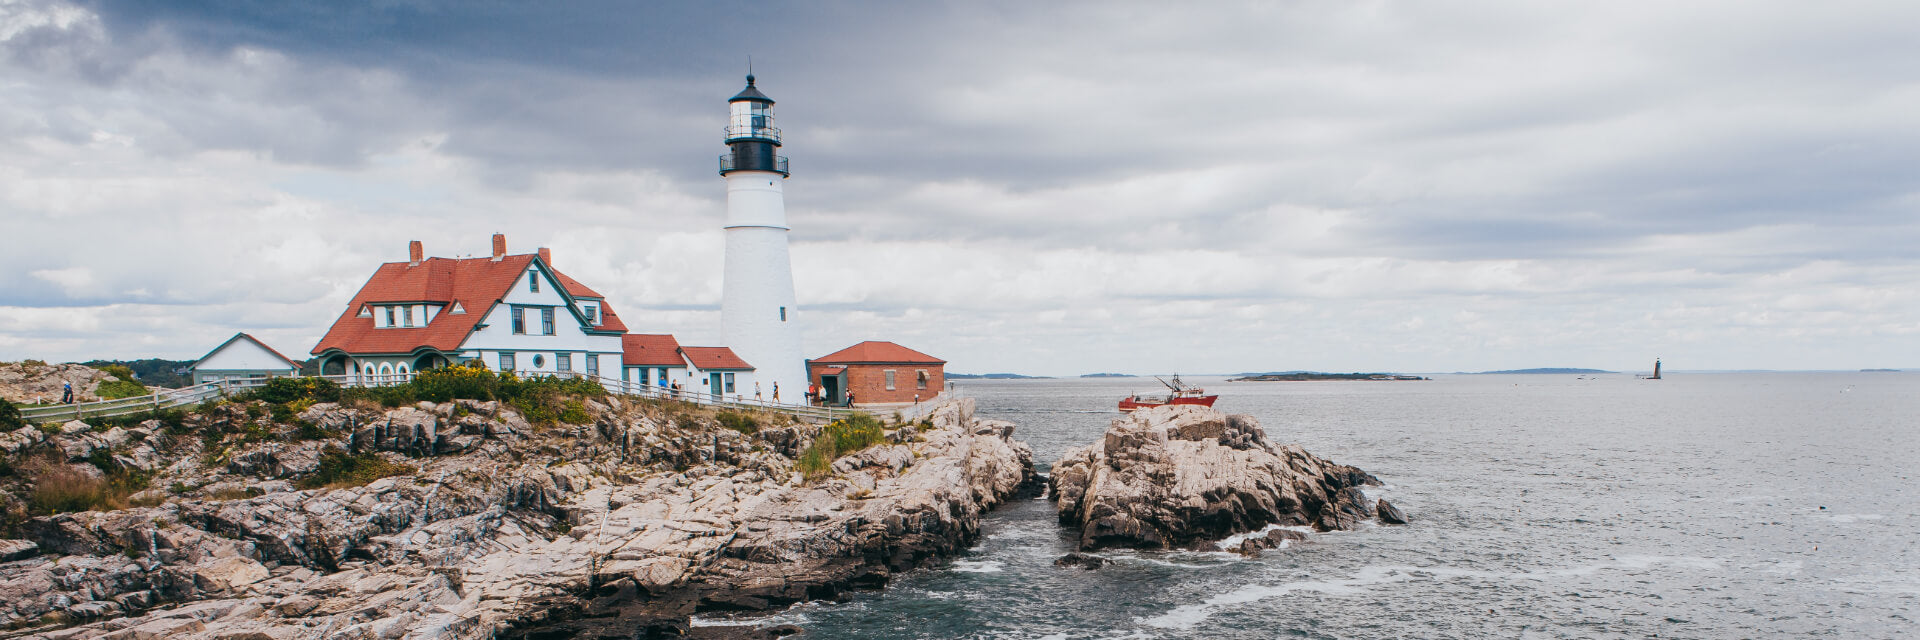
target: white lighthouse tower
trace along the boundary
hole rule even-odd
[[[725,137],[731,152],[719,157],[719,171],[727,183],[726,245],[721,322],[725,344],[755,369],[754,377],[769,400],[777,383],[783,403],[801,401],[807,383],[788,247],[788,229],[784,207],[783,182],[789,175],[787,158],[776,154],[781,144],[779,130],[773,126],[772,100],[754,87],[754,75],[746,76],[747,87],[729,100],[731,114]]]

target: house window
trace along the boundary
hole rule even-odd
[[[554,314],[554,309],[550,307],[541,308],[542,328],[542,335],[555,335]]]
[[[723,373],[724,385],[724,392],[729,393],[735,392],[735,373]]]
[[[928,372],[925,370],[918,370],[916,374],[916,389],[927,389],[929,378]]]
[[[532,364],[535,369],[539,369],[545,367],[545,360],[543,354],[535,354],[532,359]]]
[[[571,353],[557,353],[555,361],[557,371],[566,372],[571,372]]]
[[[784,322],[787,321],[787,311],[786,307],[782,306],[779,309],[779,315],[780,321]]]
[[[896,370],[884,370],[885,388],[887,390],[896,390]]]
[[[513,334],[526,334],[525,325],[524,308],[514,306],[511,310],[512,330]]]
[[[597,326],[599,323],[597,317],[597,306],[593,305],[583,305],[583,314],[589,326]]]
[[[539,293],[539,275],[537,270],[531,270],[528,272],[529,286],[530,284],[529,291],[533,293]]]
[[[599,376],[598,356],[591,354],[586,354],[585,360],[586,373],[590,376]]]
[[[668,381],[668,371],[665,367],[657,369],[657,384],[664,387]]]
[[[508,352],[503,352],[499,354],[499,370],[503,372],[510,372],[516,369],[515,357],[514,353]]]
[[[388,307],[384,307],[386,323],[385,325],[388,329],[396,326],[395,315],[395,309],[389,305]]]
[[[413,307],[410,305],[403,308],[403,326],[408,327],[414,327],[413,314]]]

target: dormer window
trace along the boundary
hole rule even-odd
[[[597,314],[597,306],[589,304],[582,307],[587,324],[591,326],[599,326]]]
[[[385,312],[385,325],[388,329],[396,326],[396,315],[394,307],[390,306],[383,307]]]
[[[403,308],[403,327],[414,327],[414,321],[413,306],[410,305]]]
[[[540,289],[539,282],[540,278],[537,270],[531,270],[528,272],[529,280],[529,291],[532,293],[539,293]]]

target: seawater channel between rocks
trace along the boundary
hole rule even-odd
[[[702,615],[696,624],[795,622],[818,638],[1334,638],[1481,637],[1535,638],[1906,637],[1920,608],[1920,561],[1912,460],[1920,459],[1915,373],[1731,373],[1674,375],[1656,383],[1625,376],[1435,376],[1435,381],[1235,383],[1188,376],[1218,394],[1222,411],[1255,415],[1273,443],[1299,443],[1315,455],[1367,470],[1386,484],[1368,491],[1396,502],[1412,524],[1323,534],[1252,560],[1225,553],[1108,551],[1115,563],[1093,570],[1052,565],[1075,546],[1044,498],[1014,502],[987,516],[980,543],[961,559],[898,576],[885,590],[741,620]],[[959,389],[978,400],[980,416],[1015,421],[1043,471],[1064,449],[1095,440],[1112,419],[1117,398],[1156,386],[1152,379],[1064,379],[1019,381],[959,381]]]

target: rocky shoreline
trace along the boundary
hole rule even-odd
[[[1138,411],[1115,419],[1100,442],[1068,450],[1053,467],[1049,485],[1061,525],[1078,529],[1081,552],[1116,547],[1153,549],[1182,548],[1211,549],[1216,542],[1243,533],[1234,549],[1252,555],[1306,535],[1287,526],[1326,531],[1352,529],[1362,521],[1377,517],[1387,524],[1404,524],[1405,516],[1385,501],[1376,504],[1359,487],[1380,484],[1376,478],[1357,468],[1324,460],[1295,445],[1268,444],[1264,430],[1252,416],[1228,415],[1208,407],[1171,405]]]
[[[765,609],[882,585],[896,572],[964,549],[977,538],[982,514],[1033,485],[1032,455],[1006,422],[976,419],[967,398],[941,405],[926,421],[886,428],[884,441],[837,459],[810,479],[798,466],[799,455],[820,435],[820,426],[788,423],[728,429],[708,414],[610,398],[586,402],[587,423],[537,426],[498,402],[458,401],[393,409],[316,404],[283,421],[235,404],[172,426],[157,420],[103,431],[75,422],[50,435],[32,427],[0,435],[0,449],[12,460],[37,459],[78,474],[101,465],[146,474],[156,488],[132,495],[130,508],[39,516],[16,523],[17,537],[0,543],[0,638],[158,638],[272,640],[303,638],[622,638],[681,635],[764,637],[792,629],[689,628],[689,616],[700,611]],[[343,461],[399,472],[360,486],[305,487]],[[239,438],[202,437],[210,421],[245,422]]]

